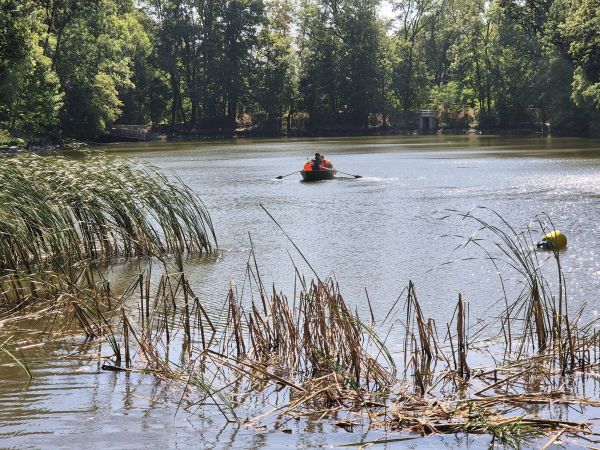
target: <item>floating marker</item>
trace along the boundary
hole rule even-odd
[[[556,230],[544,235],[541,241],[537,243],[537,248],[547,249],[554,250],[561,250],[567,247],[567,238],[560,230]]]

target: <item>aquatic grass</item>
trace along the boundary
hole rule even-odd
[[[594,339],[595,320],[582,324],[579,316],[569,314],[567,290],[558,250],[544,251],[536,250],[535,241],[547,233],[555,230],[555,226],[546,214],[540,214],[521,231],[515,229],[497,212],[487,208],[476,208],[468,213],[454,213],[463,220],[473,222],[479,226],[478,230],[466,240],[462,247],[473,245],[483,250],[486,256],[494,265],[498,272],[503,288],[505,308],[500,317],[500,322],[505,342],[506,358],[529,358],[533,352],[543,355],[553,355],[563,375],[586,364],[582,359],[582,348],[589,348],[589,341]],[[511,301],[507,297],[504,278],[499,267],[502,263],[521,278],[523,287],[517,298]],[[551,283],[548,278],[548,273],[553,271],[557,281]],[[547,262],[554,262],[554,267],[547,267]]]
[[[102,366],[108,370],[141,370],[166,380],[179,381],[186,396],[193,394],[197,399],[194,404],[216,406],[228,421],[240,421],[232,399],[261,392],[273,385],[290,390],[290,403],[280,409],[287,414],[300,409],[331,408],[361,409],[385,396],[396,382],[394,369],[385,360],[392,357],[372,328],[368,329],[356,315],[350,312],[333,280],[308,283],[293,302],[274,290],[268,295],[263,286],[259,288],[260,304],[243,300],[232,286],[227,296],[223,313],[227,320],[210,317],[193,291],[184,273],[163,273],[155,283],[149,283],[150,273],[146,271],[133,281],[122,297],[108,302],[103,296],[102,286],[91,295],[79,295],[77,303],[71,306],[72,323],[77,324],[89,339],[107,340],[114,352],[111,361]],[[218,329],[212,320],[216,320],[222,325]],[[257,274],[257,268],[249,268],[250,272]]]
[[[32,380],[33,376],[27,362],[23,356],[24,355],[17,356],[6,348],[6,344],[10,341],[10,337],[0,344],[0,351],[4,353],[10,357],[27,375],[29,380]]]
[[[466,414],[467,420],[454,426],[452,431],[456,433],[466,433],[487,434],[504,446],[508,446],[514,448],[519,448],[533,439],[542,435],[542,431],[546,428],[554,429],[551,423],[538,423],[527,421],[524,415],[507,418],[498,414],[496,410],[485,408],[473,403],[468,402],[462,405],[468,410]]]
[[[509,290],[503,289],[507,307],[500,318],[499,335],[477,343],[480,332],[470,326],[468,299],[459,293],[455,311],[448,323],[438,325],[430,318],[417,296],[416,286],[410,281],[405,291],[405,307],[389,312],[393,324],[403,327],[406,342],[400,354],[391,354],[372,315],[368,325],[348,305],[335,279],[306,279],[294,265],[296,276],[292,298],[264,284],[252,248],[242,289],[231,285],[224,298],[222,311],[207,309],[184,271],[181,253],[177,252],[170,261],[162,260],[165,273],[153,277],[149,269],[138,274],[121,296],[115,296],[101,277],[96,281],[92,268],[70,267],[60,284],[33,279],[39,296],[52,289],[70,307],[71,326],[78,326],[87,339],[107,341],[114,354],[106,354],[102,369],[151,374],[180,390],[180,405],[187,411],[216,407],[227,421],[241,422],[243,407],[257,415],[243,422],[248,427],[258,427],[265,418],[344,417],[339,426],[352,427],[354,417],[365,417],[371,426],[401,432],[486,434],[509,446],[518,446],[524,440],[553,432],[573,435],[589,432],[585,424],[529,415],[530,405],[557,405],[600,406],[598,402],[577,393],[575,371],[597,374],[599,334],[594,322],[585,322],[581,311],[568,315],[564,289],[562,310],[545,275],[553,258],[552,254],[535,255],[530,235],[524,243],[515,229],[485,219],[460,215],[460,220],[476,220],[479,234],[471,236],[466,244],[475,243],[497,269],[506,265],[524,279],[525,288],[513,299],[508,298]],[[572,342],[561,346],[554,341],[560,336]],[[517,343],[511,351],[508,335]],[[493,231],[487,242],[482,233]],[[266,404],[256,410],[261,398]],[[404,366],[396,368],[403,356]],[[272,398],[276,404],[267,409]]]
[[[489,368],[474,367],[468,361],[473,343],[469,342],[468,309],[464,296],[459,296],[455,315],[445,327],[448,331],[446,343],[440,340],[435,324],[418,304],[415,287],[412,283],[406,291],[412,305],[407,320],[407,335],[416,338],[410,354],[422,355],[426,370],[418,362],[407,370],[422,372],[422,381],[411,383],[396,377],[395,371],[386,360],[389,350],[379,347],[373,324],[366,326],[355,313],[350,312],[334,280],[296,280],[299,290],[291,300],[274,289],[267,293],[256,267],[247,268],[254,287],[240,292],[252,292],[253,298],[244,300],[233,286],[229,289],[222,313],[211,318],[194,292],[185,273],[165,273],[151,284],[149,271],[140,272],[122,297],[107,301],[101,281],[88,290],[93,273],[76,277],[82,290],[90,295],[78,294],[78,304],[90,325],[75,320],[90,338],[118,341],[111,363],[101,365],[104,370],[131,371],[150,374],[181,387],[181,403],[187,411],[214,406],[227,421],[242,421],[238,408],[248,399],[268,394],[270,386],[278,393],[275,407],[245,421],[246,427],[253,427],[269,416],[308,417],[318,412],[319,417],[335,413],[366,415],[374,426],[399,431],[408,430],[424,434],[441,433],[466,433],[487,434],[509,446],[552,432],[575,434],[589,432],[583,424],[540,417],[509,416],[506,407],[525,408],[531,404],[557,404],[592,405],[592,400],[553,389],[556,374],[552,370],[552,355],[534,353],[528,358],[524,353],[518,360],[502,361]],[[573,327],[578,335],[587,338],[585,351],[590,352],[599,339],[591,327]],[[431,359],[420,347],[419,322],[423,339],[428,342]],[[593,370],[593,366],[583,365],[582,370]],[[100,313],[89,311],[101,307]]]
[[[216,238],[209,214],[198,196],[181,183],[171,181],[156,169],[148,165],[94,153],[81,153],[74,157],[53,155],[43,156],[28,154],[0,157],[0,283],[3,287],[0,302],[11,305],[17,304],[28,297],[36,297],[36,285],[28,279],[31,274],[44,272],[70,277],[70,272],[79,265],[121,257],[156,256],[211,253],[216,247]]]
[[[499,224],[471,212],[459,218],[474,221],[480,225],[477,235],[471,236],[465,245],[475,243],[498,269],[503,263],[523,278],[525,287],[514,301],[508,298],[508,291],[503,288],[507,308],[501,316],[502,336],[512,336],[518,345],[513,352],[509,341],[503,347],[493,340],[502,357],[486,358],[491,367],[479,367],[469,360],[473,353],[481,360],[481,352],[473,340],[482,333],[469,327],[469,303],[460,292],[454,315],[445,326],[446,339],[442,342],[435,321],[427,318],[418,301],[414,284],[410,281],[406,293],[405,314],[404,379],[396,379],[391,364],[378,363],[386,372],[380,379],[377,368],[359,376],[355,370],[370,360],[355,356],[368,347],[366,340],[354,341],[356,334],[336,331],[336,317],[345,305],[330,304],[329,294],[338,295],[339,288],[332,280],[307,282],[300,274],[295,284],[301,286],[301,293],[292,303],[294,311],[288,310],[283,296],[274,290],[268,296],[257,269],[248,269],[258,289],[258,298],[245,313],[230,290],[229,305],[238,311],[228,315],[233,331],[230,335],[235,354],[253,355],[254,360],[264,361],[283,374],[304,374],[304,378],[295,378],[292,390],[305,387],[299,398],[320,398],[319,402],[303,405],[310,409],[337,411],[341,403],[352,398],[375,408],[394,405],[381,426],[397,429],[412,427],[432,433],[485,433],[508,445],[519,445],[522,439],[557,430],[571,434],[590,432],[584,424],[540,417],[507,416],[506,405],[524,410],[532,403],[550,405],[555,403],[591,405],[590,400],[575,393],[574,383],[563,378],[576,370],[589,374],[597,371],[598,358],[594,350],[599,335],[594,322],[583,323],[581,313],[569,316],[564,278],[558,252],[547,255],[535,253],[534,228],[529,226],[525,232],[518,231],[493,211],[492,216]],[[457,424],[456,419],[465,409],[464,402],[480,402],[492,409],[485,418],[471,416]],[[364,379],[378,386],[373,392],[382,393],[382,403],[364,396]],[[548,282],[545,274],[554,269],[558,271],[559,293],[552,291],[556,286]],[[243,316],[246,320],[250,344],[243,345],[244,330]],[[539,233],[545,232],[549,222],[538,219]],[[341,341],[345,350],[339,354],[329,354]],[[291,403],[292,407],[275,409],[290,415],[297,404]],[[296,353],[294,347],[301,343],[306,353]],[[308,320],[308,328],[297,327],[303,318]],[[558,385],[571,387],[561,392],[554,392]],[[396,388],[394,401],[385,394]],[[491,232],[492,239],[479,236],[484,232]],[[324,378],[330,380],[324,385],[314,381]],[[556,266],[543,265],[548,261],[556,261]],[[375,414],[366,408],[371,421]],[[568,345],[556,341],[568,339]],[[352,317],[347,310],[342,316]],[[318,294],[324,288],[328,294]]]
[[[79,158],[56,156],[20,155],[0,158],[0,261],[2,269],[15,269],[45,262],[57,265],[72,264],[87,260],[93,261],[124,256],[157,255],[179,252],[200,253],[210,252],[216,243],[215,235],[210,217],[200,199],[182,184],[171,182],[162,174],[148,165],[101,155],[89,155]]]

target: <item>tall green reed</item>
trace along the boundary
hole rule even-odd
[[[29,154],[0,157],[0,305],[22,301],[25,293],[35,296],[37,288],[29,274],[47,272],[49,277],[60,276],[71,278],[77,275],[79,265],[122,257],[200,254],[212,252],[217,244],[211,219],[202,201],[183,183],[171,180],[150,165],[90,152],[82,152],[73,157],[53,155],[43,156]]]

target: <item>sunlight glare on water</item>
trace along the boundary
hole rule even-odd
[[[567,233],[570,245],[562,256],[575,304],[595,302],[598,245],[593,241],[599,230],[597,216],[600,193],[598,143],[593,140],[435,136],[415,138],[395,137],[370,138],[265,140],[142,145],[116,148],[122,156],[141,158],[179,176],[204,198],[214,220],[223,257],[215,267],[202,265],[197,271],[198,289],[217,304],[221,303],[230,279],[242,284],[251,235],[263,276],[287,293],[293,284],[293,268],[290,257],[309,275],[301,258],[259,205],[271,212],[321,276],[334,275],[350,303],[365,312],[365,287],[379,314],[385,315],[409,279],[415,281],[421,301],[436,319],[448,316],[460,291],[471,301],[471,312],[478,317],[489,313],[490,301],[499,299],[497,277],[474,247],[453,253],[455,247],[474,230],[472,224],[453,220],[439,220],[447,208],[464,213],[479,205],[495,210],[513,226],[522,229],[542,211],[549,215],[556,227]],[[339,173],[336,180],[303,184],[298,173],[277,181],[274,177],[298,170],[317,150],[329,157],[340,171],[364,176],[358,179]]]

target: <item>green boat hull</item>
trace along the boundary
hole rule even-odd
[[[333,179],[337,171],[334,169],[327,169],[329,170],[307,171],[303,170],[300,172],[304,181],[317,181],[328,180]]]

